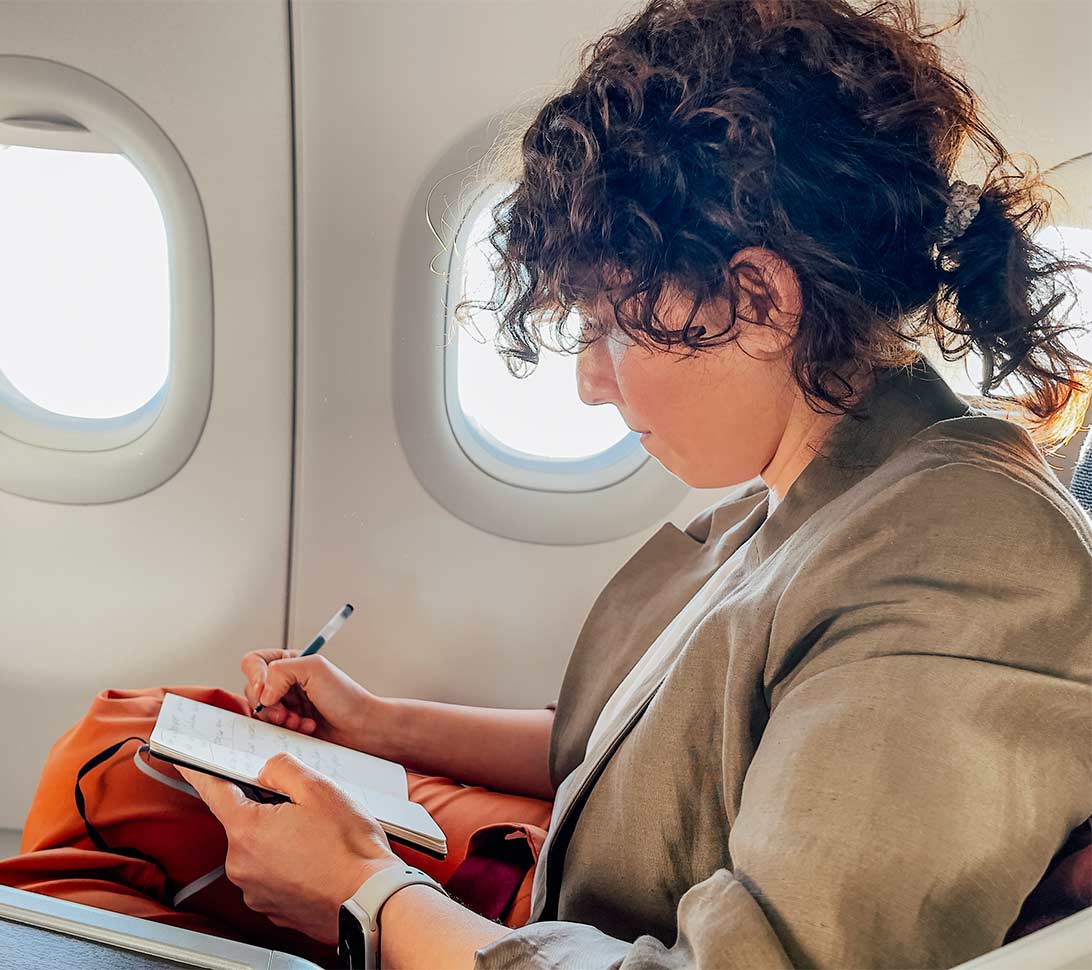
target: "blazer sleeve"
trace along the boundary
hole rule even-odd
[[[884,500],[869,503],[802,565],[777,606],[765,684],[771,714],[744,781],[737,817],[725,823],[733,869],[718,870],[683,894],[677,909],[678,938],[671,947],[648,935],[628,944],[580,923],[544,922],[515,931],[477,952],[476,968],[717,968],[947,968],[997,947],[1067,833],[1092,813],[1092,629],[1092,546],[1088,521],[1059,500],[997,472],[966,464],[909,475]],[[716,623],[698,629],[715,636]]]

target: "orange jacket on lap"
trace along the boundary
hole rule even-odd
[[[243,696],[208,687],[173,687],[136,690],[105,690],[96,696],[87,715],[55,743],[47,758],[24,828],[20,855],[0,863],[0,884],[294,953],[328,966],[333,949],[273,923],[244,905],[241,892],[222,873],[228,843],[219,822],[170,764],[141,754],[139,741],[130,741],[81,780],[87,824],[77,810],[76,781],[81,769],[100,753],[126,738],[148,739],[166,691],[239,713],[249,713]],[[449,852],[442,862],[400,844],[392,847],[400,857],[445,883],[464,860],[472,835],[483,849],[510,835],[527,843],[526,866],[536,858],[550,818],[551,803],[532,798],[503,794],[409,772],[409,795],[426,807],[446,834]],[[501,914],[507,926],[523,925],[529,915],[530,867]],[[476,858],[471,869],[488,877],[489,867]]]

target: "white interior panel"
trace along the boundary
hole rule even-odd
[[[215,366],[211,411],[202,437],[189,461],[165,484],[130,501],[95,505],[58,505],[0,493],[3,552],[0,556],[0,621],[2,625],[0,735],[18,744],[4,747],[0,826],[21,826],[47,749],[103,688],[198,683],[239,687],[238,656],[252,645],[280,645],[284,630],[291,465],[292,355],[292,195],[287,11],[283,2],[194,3],[186,1],[0,3],[0,52],[49,58],[77,67],[116,87],[143,108],[172,140],[192,173],[207,218],[213,270]]]

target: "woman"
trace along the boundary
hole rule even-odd
[[[973,345],[986,360],[985,390],[1011,375],[1024,380],[1023,418],[1046,444],[1071,435],[1087,403],[1086,362],[1063,344],[1050,281],[1064,268],[1030,240],[1045,211],[1033,179],[1001,174],[1006,152],[979,119],[971,91],[944,69],[909,5],[858,13],[840,0],[658,0],[594,44],[575,83],[544,106],[522,138],[517,187],[497,212],[504,350],[512,360],[535,362],[546,325],[580,309],[579,395],[588,404],[614,404],[651,454],[693,487],[739,486],[682,532],[667,524],[611,580],[582,628],[555,711],[496,711],[375,697],[322,659],[259,651],[244,658],[248,697],[268,719],[469,782],[555,799],[549,838],[536,870],[532,923],[512,931],[479,917],[429,886],[408,886],[388,897],[380,916],[383,967],[948,967],[996,947],[1067,833],[1091,814],[1092,528],[1020,425],[966,406],[921,358],[918,341],[934,334],[956,357]],[[398,864],[378,826],[297,761],[270,761],[262,781],[291,795],[294,805],[256,805],[228,783],[186,772],[229,833],[228,873],[253,907],[320,939],[336,939],[337,906],[376,874]],[[981,191],[953,200],[948,178],[966,136],[995,161]]]

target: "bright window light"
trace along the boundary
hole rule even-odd
[[[520,380],[511,375],[493,343],[498,328],[497,314],[476,310],[467,312],[462,325],[457,324],[457,385],[459,402],[469,421],[513,451],[537,458],[578,460],[602,453],[630,433],[614,405],[587,406],[578,398],[576,381],[576,356],[543,349],[534,372]],[[508,192],[489,194],[477,210],[468,238],[472,241],[462,261],[461,299],[488,300],[493,295],[495,254],[487,238],[493,226],[491,207]]]
[[[1092,359],[1092,330],[1087,329],[1087,322],[1092,320],[1092,272],[1073,272],[1070,278],[1077,298],[1066,296],[1055,312],[1059,314],[1059,321],[1071,326],[1084,326],[1085,330],[1068,333],[1063,339],[1085,359]],[[1060,227],[1050,226],[1042,229],[1035,236],[1036,242],[1050,250],[1056,258],[1077,259],[1092,262],[1092,229],[1080,227]],[[945,370],[945,376],[955,393],[963,395],[981,395],[982,357],[973,349],[963,360],[949,365],[950,371]],[[993,393],[997,394],[1020,395],[1024,392],[1010,376]]]
[[[66,416],[105,419],[132,413],[151,399],[163,386],[168,376],[170,323],[169,280],[166,233],[161,212],[151,188],[133,164],[122,155],[0,145],[0,290],[7,305],[0,317],[0,372],[19,392],[41,408]]]

